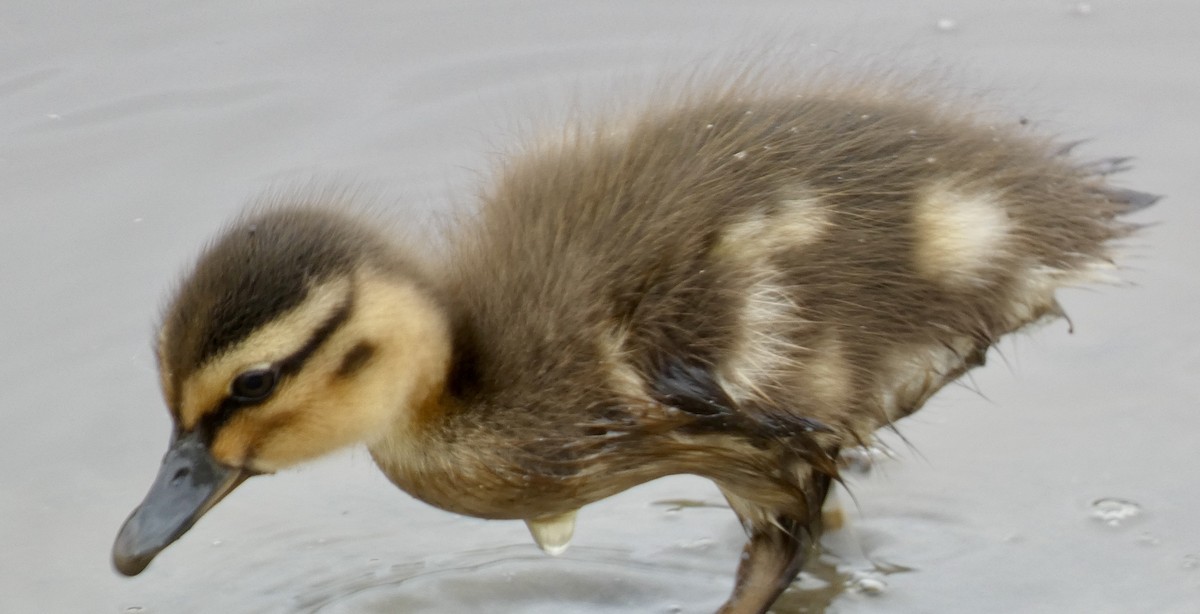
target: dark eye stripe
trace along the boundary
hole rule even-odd
[[[356,373],[370,361],[376,350],[374,345],[366,341],[359,341],[356,345],[344,355],[342,362],[335,374],[339,377],[348,377]]]
[[[278,363],[278,369],[281,376],[286,377],[298,372],[304,364],[340,327],[347,322],[354,306],[353,294],[347,299],[313,334],[305,345],[295,352]]]
[[[298,372],[305,363],[339,328],[347,322],[352,312],[354,304],[353,294],[314,331],[305,344],[295,352],[276,363],[280,381]],[[222,400],[216,409],[202,416],[196,427],[206,445],[211,445],[218,431],[235,415],[244,408],[260,404],[268,398],[256,399],[243,399],[230,395]]]

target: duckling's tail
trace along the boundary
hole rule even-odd
[[[1163,196],[1144,192],[1110,186],[1096,187],[1097,192],[1109,201],[1122,207],[1118,210],[1118,215],[1125,215],[1145,209],[1156,203]]]
[[[1145,209],[1156,203],[1162,196],[1145,192],[1105,185],[1100,185],[1095,188],[1096,193],[1110,202],[1119,206],[1117,215],[1125,215]],[[1084,163],[1077,167],[1086,175],[1105,179],[1111,175],[1120,173],[1130,170],[1133,158],[1125,156],[1104,158]],[[1056,153],[1060,156],[1069,156],[1074,148],[1086,141],[1075,141],[1062,146]]]
[[[1161,199],[1161,195],[1104,185],[1095,187],[1096,193],[1112,203],[1118,205],[1117,215],[1131,214],[1149,207]],[[1078,168],[1085,175],[1105,179],[1111,175],[1131,170],[1133,158],[1128,156],[1118,156],[1098,159],[1080,164]],[[1065,142],[1055,152],[1056,156],[1065,158],[1070,156],[1078,146],[1087,143],[1088,139]]]

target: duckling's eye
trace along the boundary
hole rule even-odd
[[[242,373],[235,378],[231,386],[231,393],[238,401],[249,402],[262,401],[272,393],[277,381],[277,372],[269,367],[264,369],[255,369]]]

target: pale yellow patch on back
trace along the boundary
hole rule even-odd
[[[792,341],[784,335],[785,331],[792,330],[801,318],[800,310],[785,288],[776,281],[773,275],[767,275],[752,284],[740,315],[741,336],[730,357],[721,365],[719,381],[735,401],[770,398],[765,389],[781,383],[796,370],[796,349]]]
[[[1014,280],[1014,285],[1008,308],[1009,322],[1013,329],[1032,323],[1049,314],[1057,315],[1055,293],[1059,288],[1070,287],[1079,287],[1094,284],[1116,284],[1121,282],[1115,272],[1117,267],[1109,261],[1095,260],[1077,268],[1064,269],[1041,265],[1030,266]]]
[[[791,188],[780,194],[774,209],[767,211],[757,211],[730,225],[722,235],[716,249],[716,255],[748,263],[764,263],[780,251],[804,246],[813,243],[828,231],[832,224],[829,206],[818,197],[809,194],[801,188]]]
[[[1013,226],[1002,201],[996,195],[979,192],[968,192],[942,184],[926,191],[916,200],[914,214],[916,240],[915,251],[915,267],[923,277],[954,285],[977,285],[987,281],[987,273],[1002,261]]]
[[[796,346],[785,334],[801,323],[802,313],[772,260],[782,252],[803,247],[819,240],[832,226],[830,206],[804,187],[795,186],[781,191],[774,206],[764,211],[757,211],[730,225],[722,235],[715,251],[715,256],[735,261],[752,278],[740,316],[741,337],[730,356],[721,367],[719,380],[735,401],[766,397],[765,388],[781,384],[797,371]]]
[[[852,392],[853,372],[840,339],[832,335],[815,347],[810,359],[805,361],[806,390],[828,407],[835,407],[848,399]]]
[[[945,345],[936,343],[897,347],[885,358],[881,383],[880,398],[887,423],[901,418],[924,403],[931,395],[960,374],[974,348],[971,339],[965,336],[955,338]]]
[[[615,326],[614,328],[603,333],[599,341],[600,360],[604,369],[608,374],[609,381],[617,393],[630,399],[645,400],[649,398],[644,379],[629,362],[625,347],[625,341],[628,331]]]

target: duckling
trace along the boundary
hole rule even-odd
[[[720,488],[748,537],[725,613],[764,613],[798,573],[821,532],[821,505],[838,475],[838,454],[915,411],[938,390],[979,364],[1000,337],[1063,313],[1054,295],[1058,288],[1105,279],[1116,243],[1136,229],[1119,216],[1154,203],[1155,196],[1114,187],[1106,177],[1122,160],[1093,165],[1071,160],[1069,149],[1032,133],[1023,122],[1001,125],[907,88],[825,85],[795,92],[742,84],[692,93],[619,123],[602,123],[535,146],[500,167],[477,212],[459,218],[440,250],[395,241],[362,215],[313,199],[282,202],[246,213],[202,254],[166,309],[156,341],[161,387],[175,428],[158,476],[115,540],[113,559],[118,571],[133,576],[241,482],[361,443],[393,484],[435,507],[480,518],[525,520],[538,544],[551,553],[567,546],[579,508],[652,479],[684,473],[708,477]]]

